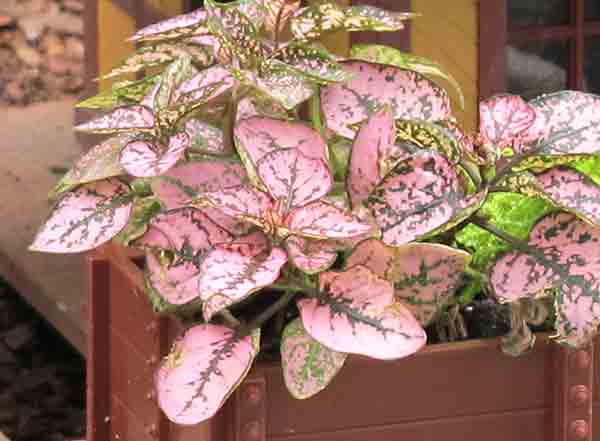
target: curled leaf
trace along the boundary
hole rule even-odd
[[[291,263],[302,271],[308,274],[315,274],[327,270],[334,264],[337,258],[337,247],[330,242],[319,240],[307,239],[300,236],[288,236],[285,242],[287,253]]]
[[[250,336],[240,338],[235,331],[223,326],[208,324],[192,327],[174,344],[168,357],[164,359],[156,375],[156,387],[159,406],[170,420],[178,424],[192,425],[197,424],[210,418],[218,411],[228,397],[243,380],[248,372],[259,350],[260,329],[255,330]]]
[[[74,130],[87,133],[110,134],[115,134],[129,132],[152,132],[154,125],[154,114],[150,108],[139,105],[133,105],[131,106],[119,108],[105,115],[91,121],[76,126]]]
[[[93,249],[110,240],[126,226],[132,209],[132,200],[128,186],[115,179],[104,180],[82,185],[77,190],[66,193],[59,199],[51,214],[37,234],[29,250],[56,253],[74,253]]]
[[[182,158],[190,143],[190,139],[186,133],[180,133],[169,138],[169,144],[163,153],[161,146],[151,141],[139,140],[135,140],[127,144],[120,154],[120,162],[123,168],[131,175],[137,177],[152,177],[162,175],[170,169]]]
[[[312,338],[305,330],[300,319],[296,319],[287,325],[283,332],[281,344],[282,367],[285,384],[294,398],[299,399],[306,399],[315,395],[326,387],[343,367],[347,354],[342,353],[331,350]]]
[[[185,125],[185,133],[190,137],[190,150],[201,153],[204,153],[214,155],[227,155],[232,153],[225,147],[223,131],[217,127],[204,122],[198,119],[189,119]]]
[[[403,305],[393,302],[393,288],[390,283],[380,278],[363,266],[355,266],[343,272],[326,272],[319,275],[319,291],[317,298],[300,300],[298,304],[303,324],[306,330],[313,338],[331,349],[339,352],[360,354],[379,359],[396,359],[416,353],[426,342],[426,334],[410,312]]]
[[[201,34],[209,32],[206,27],[207,13],[205,9],[198,9],[190,13],[177,16],[145,27],[137,31],[129,40],[136,42],[160,40],[165,40],[173,38],[178,38],[192,34]]]

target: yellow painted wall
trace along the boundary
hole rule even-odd
[[[448,1],[432,0],[412,0],[412,11],[422,14],[411,22],[412,52],[418,55],[425,56],[438,62],[457,79],[463,90],[466,102],[465,111],[461,110],[453,90],[444,83],[453,98],[455,112],[458,118],[468,130],[473,130],[477,125],[478,80],[478,0],[452,0]]]

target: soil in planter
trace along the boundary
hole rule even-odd
[[[60,441],[81,438],[85,436],[85,363],[83,358],[49,325],[6,284],[0,280],[0,430],[13,441]]]

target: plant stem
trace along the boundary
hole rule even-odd
[[[288,291],[277,300],[277,301],[272,304],[245,326],[239,328],[239,334],[241,338],[250,334],[254,329],[262,327],[267,321],[290,303],[299,291]]]
[[[540,253],[526,242],[519,239],[502,230],[489,222],[488,218],[476,215],[470,219],[472,223],[493,234],[508,243],[514,248],[522,252],[533,255],[539,255]]]
[[[311,97],[309,103],[309,111],[313,126],[313,128],[319,132],[322,136],[324,134],[324,130],[323,123],[321,117],[321,111],[320,92],[318,89]]]
[[[275,51],[277,51],[279,47],[279,43],[281,27],[281,22],[283,15],[284,10],[285,10],[287,5],[285,4],[288,3],[284,1],[284,2],[279,10],[276,18],[275,27],[275,32],[274,36],[275,44]]]
[[[221,316],[228,326],[229,326],[235,329],[239,328],[241,326],[241,322],[227,309],[225,309],[220,312]]]

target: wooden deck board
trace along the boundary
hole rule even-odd
[[[2,154],[0,165],[0,275],[15,287],[25,298],[34,307],[81,352],[85,354],[85,328],[84,317],[83,260],[81,255],[60,255],[33,253],[26,250],[38,227],[47,215],[51,206],[47,198],[47,194],[59,177],[50,171],[51,167],[68,167],[79,154],[80,148],[72,133],[74,101],[66,100],[35,105],[24,108],[0,108],[0,150]]]

